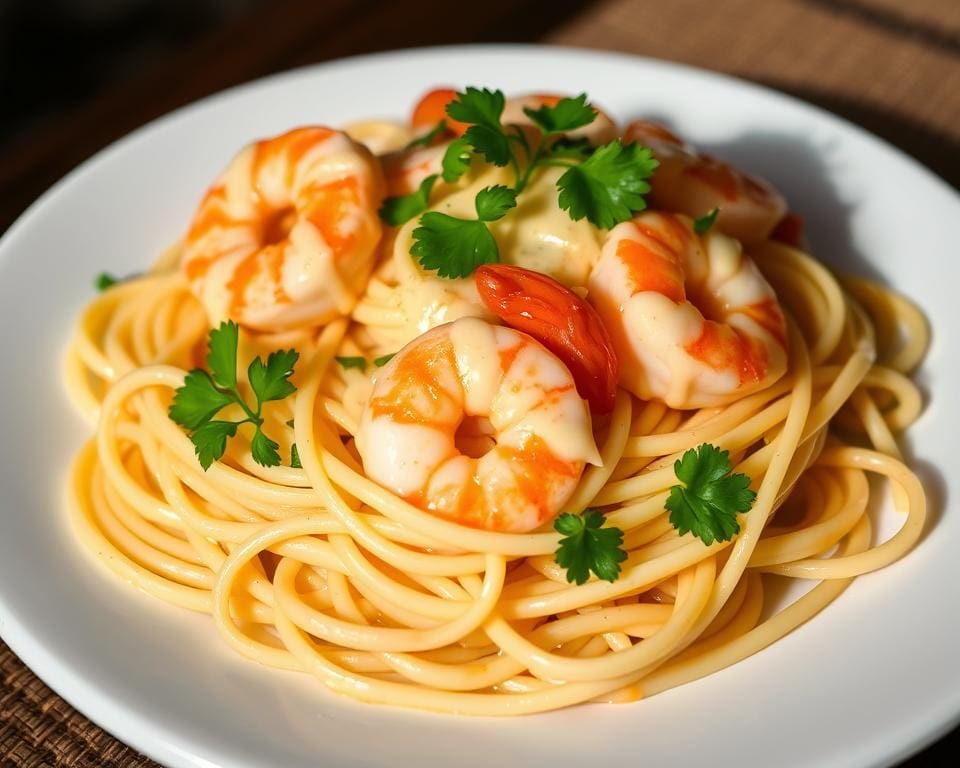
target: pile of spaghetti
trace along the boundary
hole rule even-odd
[[[630,702],[711,673],[754,654],[820,612],[857,577],[899,560],[919,538],[926,514],[923,488],[902,458],[896,437],[921,414],[921,396],[908,376],[922,361],[929,335],[921,312],[897,293],[855,277],[837,276],[803,250],[800,221],[771,186],[698,152],[662,126],[637,120],[624,131],[584,97],[524,96],[472,88],[432,91],[417,104],[410,123],[368,122],[339,130],[305,127],[244,148],[205,195],[186,234],[143,275],[105,284],[80,317],[65,363],[69,395],[96,432],[75,459],[68,490],[77,538],[113,573],[157,598],[208,614],[231,649],[262,664],[311,673],[336,692],[370,702],[480,715],[531,713],[588,701]],[[871,493],[886,486],[903,525],[884,542],[872,534]],[[786,607],[764,597],[777,579],[811,586]]]

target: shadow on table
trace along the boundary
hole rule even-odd
[[[960,140],[931,128],[909,117],[875,106],[859,102],[811,87],[799,87],[774,80],[757,80],[760,84],[779,90],[821,107],[862,127],[887,141],[913,157],[953,186],[960,189]]]

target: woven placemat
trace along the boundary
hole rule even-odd
[[[51,768],[62,766],[73,768],[144,768],[157,765],[115,739],[76,711],[35,676],[12,652],[6,645],[0,642],[0,753],[4,766],[19,766],[23,768]]]
[[[126,131],[121,113],[152,116],[142,100],[157,95],[156,83],[170,83],[169,91],[158,95],[157,101],[169,107],[198,95],[196,91],[177,89],[176,67],[202,69],[204,61],[221,62],[218,77],[207,81],[209,91],[274,70],[376,48],[389,38],[392,47],[477,40],[520,39],[619,50],[684,62],[745,77],[798,95],[858,122],[914,155],[954,185],[960,185],[960,0],[754,0],[610,0],[596,4],[557,0],[549,18],[541,18],[542,2],[489,0],[487,8],[471,11],[481,32],[470,38],[457,26],[437,24],[406,33],[390,21],[390,36],[375,35],[378,15],[365,6],[352,14],[341,3],[321,4],[289,0],[271,5],[271,15],[247,23],[249,29],[274,30],[275,40],[263,39],[235,69],[224,71],[217,40],[204,41],[176,64],[166,78],[151,72],[152,89],[130,82],[74,117],[93,126],[99,114],[116,115],[115,131]],[[55,695],[0,642],[0,760],[3,766],[91,768],[140,768],[157,765],[111,737]],[[42,157],[61,158],[61,165],[82,160],[51,140],[50,148],[33,152],[40,159],[14,180],[21,190],[69,170]],[[956,734],[908,763],[912,766],[940,765],[960,742]],[[450,5],[427,0],[410,0],[405,4],[411,15],[449,12]],[[336,38],[329,32],[329,10],[317,11],[319,6],[337,7]],[[235,45],[238,32],[220,34],[220,45]],[[103,145],[116,136],[105,130],[96,142]]]

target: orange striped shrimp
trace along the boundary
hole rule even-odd
[[[341,132],[322,127],[305,127],[244,147],[204,197],[185,238],[181,266],[214,325],[228,318],[257,331],[275,331],[324,323],[349,312],[370,271],[382,230],[377,212],[383,196],[383,181],[378,161],[364,148]]]
[[[636,120],[627,127],[623,138],[628,141],[636,141],[652,150],[660,165],[654,174],[649,201],[653,207],[694,217],[702,216],[715,208],[719,208],[716,226],[720,231],[738,239],[746,246],[766,240],[787,212],[787,204],[783,197],[766,181],[741,172],[712,156],[700,153],[662,125],[644,120]]]
[[[648,211],[611,229],[589,281],[588,298],[603,318],[620,360],[620,385],[643,399],[659,399],[675,409],[720,406],[773,383],[785,373],[787,364],[785,320],[775,293],[736,240],[712,231],[703,236],[696,235],[687,216]]]
[[[524,333],[475,318],[464,318],[431,330],[409,343],[378,374],[355,435],[366,475],[423,510],[464,525],[493,531],[528,532],[553,519],[575,490],[586,463],[600,464],[586,403],[578,394],[571,373],[557,357]]]

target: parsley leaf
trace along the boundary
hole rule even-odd
[[[177,389],[168,412],[173,421],[191,430],[196,430],[211,420],[213,416],[223,408],[233,403],[234,399],[229,395],[219,390],[207,372],[200,369],[195,369],[187,374],[183,386]]]
[[[485,126],[491,128],[500,128],[500,120],[505,104],[505,95],[499,90],[479,89],[469,85],[464,92],[458,92],[455,99],[446,105],[445,110],[447,115],[454,120],[465,123]]]
[[[461,137],[450,142],[445,152],[441,162],[443,180],[448,183],[456,182],[470,167],[471,153],[469,141]]]
[[[592,144],[585,137],[574,139],[563,137],[554,142],[549,149],[547,156],[551,159],[566,159],[585,160],[592,155],[595,150]]]
[[[250,423],[255,429],[251,444],[253,459],[264,466],[274,466],[280,463],[277,444],[262,432],[264,403],[285,398],[297,389],[289,380],[299,356],[295,350],[281,350],[270,353],[265,364],[258,356],[248,366],[248,378],[256,399],[256,411],[249,406],[237,389],[238,326],[234,323],[226,322],[209,332],[209,351],[207,363],[211,370],[195,369],[186,374],[183,386],[176,389],[168,413],[171,420],[187,429],[199,461],[205,471],[225,454],[227,439],[235,436],[240,425]],[[211,420],[219,411],[233,404],[243,410],[245,417],[239,420]]]
[[[570,167],[558,180],[557,185],[560,190],[559,204],[576,221],[585,217],[598,228],[609,229],[618,223],[630,219],[633,213],[644,209],[646,205],[642,196],[651,189],[646,179],[650,177],[658,164],[649,150],[634,143],[624,145],[617,139],[597,149],[583,164]]]
[[[475,197],[475,208],[479,219],[486,222],[495,221],[501,218],[511,209],[515,207],[517,194],[516,190],[500,185],[482,188]]]
[[[291,455],[290,466],[293,468],[302,468],[302,465],[298,450],[296,443],[291,443]]]
[[[225,452],[227,438],[235,436],[238,426],[238,422],[216,420],[207,422],[198,428],[191,436],[199,462],[205,471],[209,469],[213,462],[220,459]]]
[[[436,138],[447,131],[447,124],[445,120],[441,119],[436,124],[430,131],[410,141],[405,148],[407,150],[419,147],[428,147],[432,145]]]
[[[420,220],[420,226],[413,231],[413,244],[411,252],[426,270],[436,270],[439,277],[459,278],[470,276],[479,264],[499,262],[499,253],[497,243],[483,221],[460,219],[441,213],[432,211],[424,214]]]
[[[468,128],[463,137],[469,145],[473,147],[474,151],[482,155],[489,162],[497,166],[505,166],[513,159],[512,149],[507,135],[500,126],[494,127],[483,125],[473,125]]]
[[[106,272],[102,272],[97,275],[94,281],[94,286],[99,292],[103,292],[117,283],[121,282],[121,278],[119,278]]]
[[[376,367],[381,367],[387,364],[397,353],[389,353],[382,356],[375,358],[373,362]]]
[[[237,384],[237,364],[238,326],[234,321],[225,321],[218,328],[210,331],[209,351],[206,360],[214,381],[219,386],[225,388],[235,388]]]
[[[510,143],[500,121],[505,103],[505,96],[500,90],[493,91],[471,87],[467,87],[465,91],[457,94],[456,98],[445,107],[448,117],[470,125],[462,139],[489,162],[499,166],[506,166],[513,158]]]
[[[555,106],[544,105],[535,110],[525,106],[523,111],[537,127],[546,134],[550,134],[571,131],[589,124],[595,120],[597,113],[595,109],[587,103],[587,96],[585,92],[576,97],[560,99]]]
[[[297,389],[288,379],[292,375],[295,364],[299,358],[299,353],[293,349],[275,351],[269,355],[265,366],[260,357],[255,358],[248,368],[248,379],[258,401],[258,405],[270,401],[285,399]]]
[[[366,371],[367,362],[364,357],[356,356],[337,356],[335,359],[341,366],[344,370],[353,369],[357,369],[361,371]]]
[[[278,443],[270,439],[264,434],[259,426],[256,427],[251,444],[251,451],[254,461],[263,466],[277,466],[281,463],[278,451]]]
[[[719,208],[715,207],[708,213],[702,217],[695,219],[693,223],[693,228],[696,233],[701,235],[707,232],[714,224],[717,218],[719,212]]]
[[[585,510],[582,515],[567,513],[561,515],[554,521],[554,529],[564,535],[555,553],[555,562],[566,569],[566,581],[579,585],[587,582],[591,571],[600,579],[612,582],[616,581],[620,574],[620,563],[627,558],[627,553],[622,549],[623,533],[618,527],[603,527],[604,515],[598,510],[590,508]]]
[[[438,177],[435,173],[423,179],[416,191],[407,195],[390,197],[385,199],[379,211],[380,219],[392,226],[400,226],[421,213],[428,207],[430,193]]]
[[[749,488],[751,480],[747,475],[741,473],[730,475],[731,467],[728,452],[705,442],[697,448],[686,451],[674,466],[675,474],[682,484],[671,487],[665,507],[670,512],[669,519],[680,535],[690,532],[708,546],[715,541],[729,541],[740,529],[736,514],[750,511],[757,494]]]

